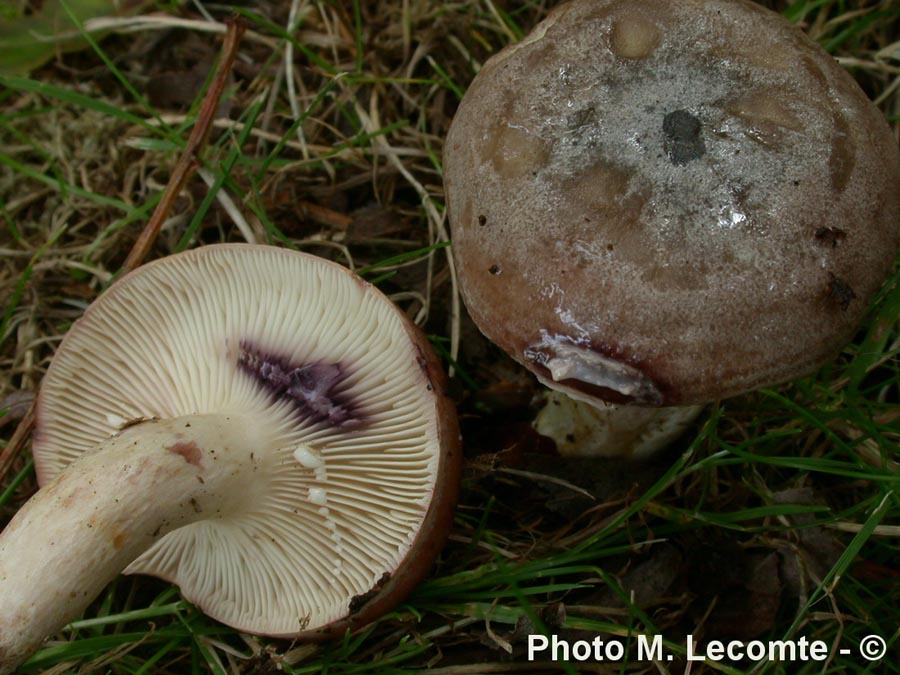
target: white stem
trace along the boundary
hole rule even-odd
[[[253,475],[254,452],[260,442],[256,424],[242,415],[202,415],[147,422],[127,428],[76,460],[42,489],[18,512],[0,536],[0,675],[10,672],[40,646],[43,639],[77,617],[116,575],[163,535],[190,522],[223,516],[233,508],[232,497],[248,493],[245,477]]]
[[[549,391],[546,395],[546,405],[538,414],[534,426],[538,433],[553,439],[560,454],[567,456],[645,459],[675,441],[701,412],[703,406],[644,408],[635,406],[608,404],[600,401],[578,400],[558,391]]]

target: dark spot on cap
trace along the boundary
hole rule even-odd
[[[819,241],[834,248],[847,237],[846,232],[839,228],[831,227],[819,227],[815,233],[815,238]]]
[[[485,226],[487,223],[487,217],[484,215],[479,215],[477,220],[478,220],[479,227],[480,226]]]
[[[587,106],[589,107],[577,111],[567,116],[567,125],[570,130],[576,130],[583,127],[591,125],[594,121],[596,117],[596,109],[592,106]]]
[[[489,268],[489,273],[493,275],[497,275],[501,273],[501,269],[496,263]]]
[[[850,286],[844,281],[832,273],[829,273],[830,280],[829,283],[829,297],[839,306],[841,310],[847,310],[852,302],[857,296]]]
[[[666,154],[674,165],[683,165],[692,160],[702,157],[705,153],[705,145],[701,133],[701,123],[699,119],[685,110],[677,110],[666,114],[663,121],[664,149]]]

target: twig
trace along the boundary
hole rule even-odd
[[[341,230],[346,230],[353,223],[353,218],[347,215],[302,199],[297,205],[301,214],[318,223],[323,224]]]
[[[215,118],[219,103],[233,65],[240,39],[247,26],[242,18],[232,17],[228,22],[217,71],[203,101],[198,118],[187,141],[185,149],[175,167],[162,197],[153,214],[133,247],[122,267],[122,272],[127,273],[141,264],[151,248],[177,197],[187,180],[200,166],[199,157]],[[0,455],[0,481],[4,477],[33,430],[35,422],[35,408],[33,404],[19,423],[9,442]]]
[[[141,264],[155,241],[162,226],[172,209],[176,199],[188,179],[200,166],[199,157],[213,123],[221,97],[230,75],[240,39],[246,28],[246,22],[241,17],[232,17],[227,23],[227,29],[217,70],[203,100],[198,118],[187,141],[186,146],[174,169],[161,199],[138,239],[135,243],[122,267],[122,272],[127,273]]]
[[[14,460],[30,435],[34,427],[35,421],[35,403],[32,403],[20,421],[6,447],[0,455],[0,480],[4,480],[3,479],[11,467]]]

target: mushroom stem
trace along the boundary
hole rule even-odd
[[[702,410],[702,406],[674,406],[654,408],[611,404],[589,399],[577,399],[561,392],[552,390],[546,393],[546,404],[535,419],[534,428],[542,435],[553,439],[560,454],[564,456],[617,458],[641,460],[648,458],[681,436]]]
[[[253,497],[255,490],[246,477],[252,475],[261,441],[258,425],[244,415],[193,415],[146,422],[127,428],[100,444],[95,450],[79,457],[43,488],[15,515],[0,537],[0,674],[9,673],[39,647],[43,639],[77,617],[116,575],[166,533],[199,520],[220,517]]]

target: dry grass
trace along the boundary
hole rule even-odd
[[[452,384],[463,417],[469,464],[455,531],[436,573],[403,608],[356,638],[331,646],[296,646],[238,636],[209,622],[153,579],[121,579],[87,614],[95,617],[175,603],[168,613],[112,622],[107,633],[82,627],[79,637],[98,637],[127,630],[146,637],[99,643],[93,652],[74,654],[83,672],[180,672],[205,668],[227,672],[374,672],[431,667],[439,674],[530,671],[521,654],[523,630],[540,623],[572,636],[638,630],[662,633],[676,645],[686,631],[728,634],[755,621],[760,634],[780,636],[796,630],[832,641],[876,631],[897,644],[897,468],[899,379],[896,290],[876,308],[886,330],[877,358],[859,366],[860,339],[839,361],[800,383],[716,405],[683,444],[641,476],[616,463],[557,468],[528,429],[534,382],[484,341],[459,310],[441,188],[441,143],[462,93],[486,57],[525,34],[554,3],[487,0],[319,3],[298,0],[242,4],[248,28],[198,172],[181,193],[149,257],[218,241],[256,241],[296,247],[362,270],[432,336],[441,353],[459,363]],[[8,80],[0,95],[0,288],[0,408],[11,406],[0,431],[8,440],[68,327],[116,275],[171,175],[215,59],[228,10],[216,5],[162,6],[148,15],[86,24],[103,46],[58,56],[24,80]],[[764,3],[799,21],[850,70],[900,134],[900,10],[896,2],[776,1]],[[0,522],[6,521],[37,488],[26,453],[11,457],[0,483]],[[638,671],[648,664],[614,668],[593,664],[584,672]],[[63,659],[64,653],[33,666],[36,671]]]

